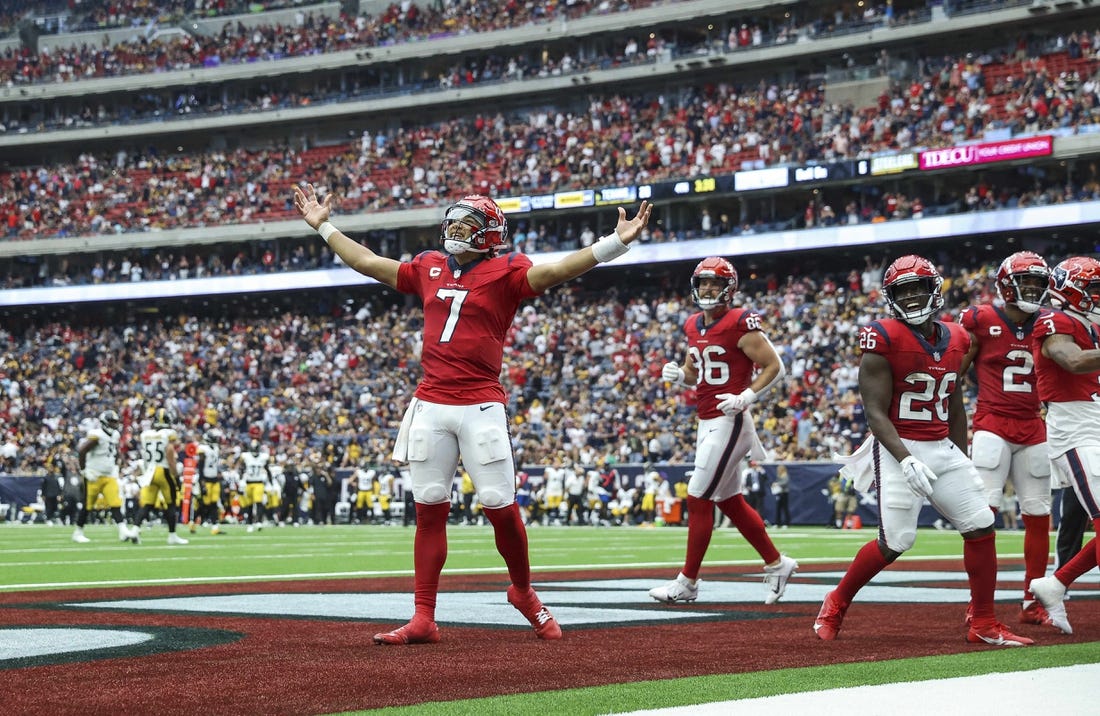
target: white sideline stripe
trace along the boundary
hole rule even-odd
[[[217,582],[232,583],[262,581],[282,581],[308,579],[332,579],[358,577],[413,576],[413,569],[399,570],[359,571],[253,575],[217,575],[205,577],[189,577],[149,579],[57,582],[35,582],[0,586],[0,592],[16,590],[117,586],[183,584]],[[678,567],[682,566],[682,561],[674,562],[633,562],[622,564],[596,563],[592,564],[546,565],[532,565],[531,570],[535,573],[551,573],[565,571],[576,571]],[[446,568],[446,572],[452,574],[483,574],[506,573],[506,569],[502,566],[486,568]],[[707,561],[708,566],[751,566],[760,564],[760,559],[746,560]],[[902,562],[908,559],[919,561],[940,561],[957,560],[958,556],[926,557],[907,558],[904,554],[895,562]],[[823,563],[837,563],[837,558],[821,558],[799,559],[800,564]],[[10,563],[11,567],[26,567],[26,563]],[[1013,555],[1001,555],[1008,558]]]
[[[885,704],[891,716],[926,716],[930,713],[959,714],[995,713],[999,716],[1034,716],[1038,714],[1076,714],[1095,713],[1100,695],[1100,664],[1083,664],[1073,666],[869,686],[859,686],[631,712],[628,716],[750,716],[754,714],[809,714],[821,716],[883,713]]]

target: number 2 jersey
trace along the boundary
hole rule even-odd
[[[1087,325],[1063,311],[1046,309],[1040,312],[1035,324],[1032,347],[1036,368],[1039,397],[1047,405],[1048,452],[1052,458],[1059,456],[1071,449],[1088,445],[1100,447],[1100,371],[1088,373],[1075,374],[1063,369],[1053,360],[1042,355],[1043,342],[1049,337],[1056,334],[1067,335],[1083,350],[1100,349],[1100,334],[1094,325]]]
[[[949,437],[948,398],[956,390],[963,358],[970,348],[970,337],[964,328],[954,323],[935,322],[935,334],[932,343],[906,323],[897,319],[887,318],[872,323],[861,329],[859,344],[862,352],[882,355],[890,363],[893,379],[893,392],[889,415],[900,437],[913,440],[932,441]]]
[[[974,359],[974,368],[978,386],[977,406],[973,418],[973,429],[991,432],[1016,445],[1032,445],[1042,443],[1046,438],[1046,428],[1040,413],[1039,393],[1037,389],[1031,345],[1036,316],[1029,317],[1023,325],[1018,325],[1008,317],[1002,309],[991,305],[969,307],[960,318],[961,325],[976,337],[979,347]]]
[[[754,364],[737,346],[744,334],[761,330],[761,320],[758,314],[741,308],[730,308],[708,326],[703,312],[694,313],[686,320],[683,329],[687,337],[689,350],[700,378],[696,387],[699,418],[705,420],[720,417],[723,413],[716,407],[719,401],[716,396],[721,393],[739,394],[752,383]]]
[[[482,258],[461,267],[453,257],[438,251],[425,251],[399,267],[396,287],[399,292],[419,295],[424,311],[423,347],[421,356],[422,379],[415,393],[416,397],[430,402],[451,405],[470,405],[482,402],[507,402],[500,381],[505,338],[521,301],[538,295],[527,282],[527,272],[532,266],[530,259],[522,254],[511,253],[491,258]]]

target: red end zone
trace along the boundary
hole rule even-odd
[[[35,637],[35,630],[67,628],[96,637],[121,631],[144,636],[141,643],[69,653],[60,652],[0,661],[0,684],[13,711],[23,714],[109,713],[206,714],[309,714],[669,678],[946,654],[989,648],[966,644],[961,603],[854,603],[838,641],[821,643],[811,632],[819,603],[781,602],[777,605],[705,603],[670,607],[653,603],[640,608],[652,610],[654,621],[566,627],[563,641],[541,643],[527,626],[477,626],[477,614],[470,615],[471,626],[441,623],[441,644],[404,647],[374,646],[370,636],[402,623],[321,617],[86,609],[66,604],[186,596],[279,594],[292,603],[296,595],[332,594],[336,602],[364,593],[410,592],[411,578],[390,579],[253,583],[0,594],[0,625],[6,640]],[[1100,618],[1100,599],[1078,598],[1068,604],[1076,634],[1067,637],[1048,627],[1019,625],[1017,631],[1042,645],[1093,641]],[[440,606],[466,592],[498,591],[500,604],[505,604],[506,576],[447,576],[441,582]],[[648,579],[656,586],[670,575],[648,571],[555,573],[537,581],[543,591],[571,581]],[[708,569],[704,577],[716,584],[725,580],[746,581],[750,570]],[[796,581],[834,585],[836,576],[819,576],[825,567],[802,568]],[[962,571],[961,563],[906,564],[905,570]],[[1014,627],[1018,603],[998,603],[998,617]],[[704,619],[668,620],[677,610],[708,613]]]

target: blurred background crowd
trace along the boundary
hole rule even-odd
[[[991,0],[813,1],[760,5],[703,0],[601,0],[339,2],[206,0],[15,0],[0,14],[0,472],[42,475],[70,471],[74,446],[99,410],[115,408],[123,418],[126,451],[155,407],[172,407],[187,441],[214,425],[225,433],[229,461],[258,436],[281,461],[349,469],[384,462],[418,371],[421,314],[403,298],[374,285],[242,295],[227,291],[187,295],[196,278],[317,275],[337,265],[324,243],[301,225],[290,203],[292,185],[309,181],[338,199],[334,223],[376,251],[400,259],[436,245],[442,208],[471,190],[506,199],[618,186],[635,191],[663,180],[698,187],[661,200],[638,250],[688,245],[675,259],[601,269],[526,305],[513,324],[503,371],[517,462],[528,467],[566,459],[583,466],[689,464],[694,451],[693,393],[660,382],[660,366],[682,354],[681,324],[692,310],[687,280],[695,261],[733,239],[756,239],[753,249],[727,255],[742,275],[738,301],[759,311],[789,370],[785,383],[760,401],[755,416],[771,461],[823,461],[858,444],[866,429],[856,390],[855,331],[884,312],[878,293],[883,267],[900,252],[919,251],[942,266],[949,319],[971,303],[992,300],[990,277],[1003,257],[1025,247],[1050,260],[1097,251],[1095,203],[1100,196],[1100,26],[1084,4]],[[532,256],[586,246],[611,227],[614,207],[606,204],[509,213],[513,247]],[[1024,137],[1049,137],[1054,150],[1041,158],[926,171],[916,164],[919,152]],[[705,180],[768,169],[851,166],[842,178],[736,191]],[[82,286],[119,288],[116,298],[92,304],[27,302],[28,292]],[[178,293],[151,302],[127,299],[124,285],[176,281]],[[800,250],[803,236],[839,236],[833,249]],[[883,158],[900,158],[894,171],[868,169]],[[969,229],[957,237],[942,227],[964,218]]]

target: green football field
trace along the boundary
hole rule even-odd
[[[21,590],[282,579],[347,578],[411,575],[413,527],[345,525],[268,528],[248,534],[243,526],[227,526],[216,536],[201,528],[194,534],[179,532],[192,541],[189,545],[173,547],[165,544],[165,527],[146,527],[143,544],[119,543],[114,525],[90,525],[84,530],[93,543],[78,546],[70,541],[71,529],[61,527],[0,525],[0,590]],[[535,574],[562,569],[669,568],[671,579],[682,564],[687,530],[679,527],[643,528],[530,527],[529,538],[532,568]],[[769,531],[778,549],[805,564],[846,562],[876,533],[872,527],[854,531],[811,527]],[[495,549],[489,526],[450,526],[447,573],[504,573],[503,564]],[[705,566],[757,564],[759,557],[734,529],[719,529],[712,541]],[[915,548],[902,559],[959,559],[962,540],[955,531],[922,530]],[[1023,531],[998,533],[998,551],[1003,559],[1022,558]]]
[[[372,526],[281,527],[248,534],[242,526],[228,526],[217,536],[201,528],[186,546],[167,546],[163,526],[147,528],[143,545],[119,543],[114,526],[92,525],[85,530],[92,544],[72,544],[68,527],[0,525],[0,591],[16,591],[258,581],[411,576],[413,528]],[[654,681],[430,704],[430,714],[610,713],[868,684],[880,684],[1100,662],[1100,643],[1092,642],[1013,649],[982,649],[956,655]],[[674,576],[682,563],[687,530],[673,527],[644,528],[532,527],[529,532],[532,567],[536,580],[561,570],[653,569]],[[873,528],[845,532],[813,526],[769,531],[780,550],[797,558],[803,566],[817,564],[846,565],[859,547],[876,534]],[[506,574],[487,526],[449,528],[449,553],[445,574]],[[759,565],[759,558],[734,529],[718,529],[703,569],[725,565]],[[960,560],[961,538],[954,531],[921,530],[915,548],[901,560]],[[998,533],[998,550],[1002,560],[1021,560],[1023,532]],[[383,710],[383,712],[423,714],[428,704]],[[1096,589],[1094,575],[1088,575],[1089,588]]]

